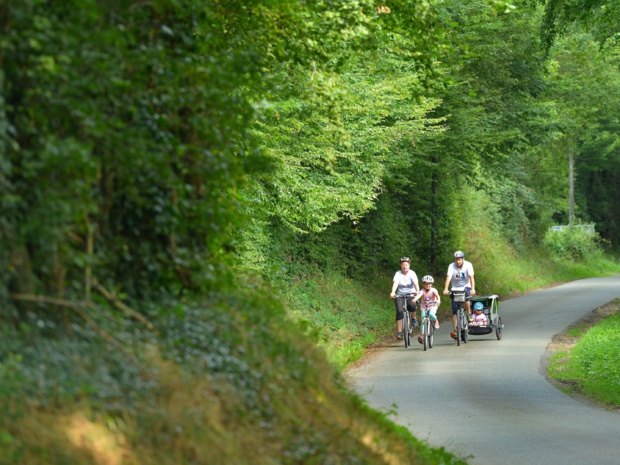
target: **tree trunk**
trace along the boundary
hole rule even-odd
[[[568,151],[569,161],[569,224],[573,224],[575,206],[574,205],[574,161],[573,144],[570,142]]]
[[[437,201],[438,179],[437,166],[438,160],[436,156],[433,156],[431,160],[433,167],[431,186],[431,233],[430,256],[430,265],[432,270],[438,270],[437,263],[437,241],[438,219]]]

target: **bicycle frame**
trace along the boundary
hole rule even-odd
[[[411,316],[407,308],[407,299],[413,296],[415,294],[408,294],[403,296],[396,296],[395,299],[400,299],[398,303],[402,306],[403,316],[403,337],[406,348],[410,346],[410,330],[412,327]]]
[[[425,352],[428,348],[432,348],[434,340],[434,335],[435,329],[433,321],[430,318],[430,310],[427,308],[424,312],[423,310],[424,315],[422,318],[421,323],[423,342],[423,348]]]
[[[464,305],[466,298],[464,290],[452,290],[451,295],[452,301],[457,304],[457,312],[456,317],[457,329],[456,333],[457,337],[457,346],[460,346],[460,342],[467,343],[468,339],[468,322]]]

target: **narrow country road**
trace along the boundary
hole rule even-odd
[[[620,296],[620,276],[581,280],[529,294],[500,303],[499,313],[505,326],[502,340],[498,341],[494,333],[482,336],[470,336],[468,343],[458,347],[450,337],[451,323],[445,320],[435,336],[435,346],[425,353],[414,338],[408,350],[401,344],[387,348],[367,363],[349,370],[346,375],[352,388],[368,401],[371,407],[381,411],[396,410],[395,421],[409,428],[414,435],[436,447],[442,447],[466,459],[473,465],[510,465],[514,464],[567,465],[620,465],[620,414],[586,404],[554,388],[545,378],[543,366],[545,350],[552,337],[597,307],[605,304]]]

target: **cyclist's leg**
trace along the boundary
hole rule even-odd
[[[414,328],[418,326],[418,323],[416,318],[416,314],[417,308],[416,303],[413,302],[413,297],[408,297],[407,300],[407,308],[410,314],[411,320],[411,327]]]
[[[402,335],[403,329],[403,323],[402,321],[404,316],[403,313],[402,301],[403,297],[398,297],[398,296],[394,299],[396,311],[397,336],[398,339],[398,335]]]
[[[468,321],[472,321],[471,312],[471,297],[470,293],[471,289],[470,287],[466,287],[465,290],[466,299],[464,305],[465,309],[467,313],[467,317]]]
[[[437,305],[433,305],[430,310],[429,313],[429,317],[434,324],[435,326],[435,328],[439,328],[439,324],[438,319],[436,315],[437,309],[438,311],[438,307]]]
[[[458,305],[456,302],[452,302],[452,315],[453,331],[451,335],[453,337],[453,338],[456,337],[457,327],[457,317]],[[453,333],[455,335],[453,336],[452,335]]]
[[[424,318],[426,317],[427,313],[427,311],[423,310],[421,310],[421,321],[424,322]],[[424,326],[423,323],[420,329],[421,333],[424,334]]]
[[[437,318],[436,313],[438,308],[437,305],[433,305],[428,311],[429,318],[433,321],[433,322],[437,320]]]

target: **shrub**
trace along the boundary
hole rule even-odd
[[[544,244],[552,257],[557,260],[565,260],[586,261],[599,255],[600,253],[600,237],[597,232],[592,233],[579,225],[572,225],[559,231],[551,230],[547,232],[544,240]]]

